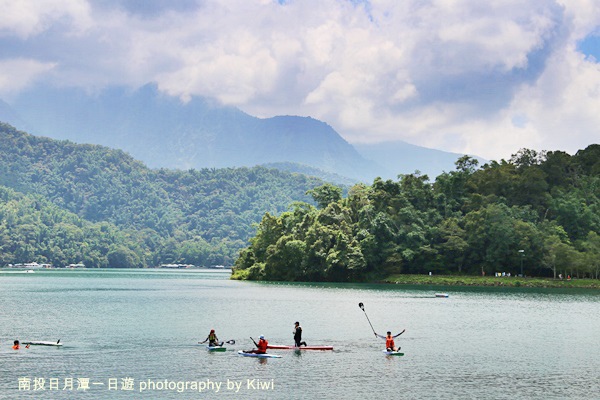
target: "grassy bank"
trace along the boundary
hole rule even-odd
[[[565,279],[540,278],[520,277],[486,277],[474,276],[414,275],[409,275],[399,274],[390,276],[379,283],[387,283],[417,285],[461,286],[485,286],[508,287],[556,288],[579,288],[600,289],[600,280],[586,279],[573,279],[569,280]]]

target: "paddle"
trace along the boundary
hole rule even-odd
[[[255,352],[254,348],[253,350],[243,350],[244,353],[253,353]],[[250,338],[253,342],[256,347],[257,349],[258,347],[258,345],[255,340],[251,337]]]
[[[224,342],[219,343],[218,346],[223,346],[224,343],[230,344],[234,344],[236,343],[235,340],[232,339]],[[202,344],[203,344],[207,342],[207,340],[200,342],[197,343]]]
[[[364,308],[364,304],[361,302],[360,301],[359,306],[363,312],[364,312],[367,319],[375,335],[377,335],[368,317]]]

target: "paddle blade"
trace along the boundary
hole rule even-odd
[[[364,312],[364,304],[361,302],[358,304],[362,311],[363,310]]]

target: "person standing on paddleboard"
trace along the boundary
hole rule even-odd
[[[214,329],[211,329],[210,333],[209,334],[206,339],[202,342],[199,342],[202,344],[208,341],[209,342],[209,346],[212,347],[222,346],[224,342],[219,343],[219,342]]]
[[[403,331],[398,334],[394,336],[392,336],[391,331],[388,331],[386,336],[378,335],[378,334],[374,332],[376,337],[378,337],[386,340],[386,350],[389,351],[399,351],[400,347],[395,348],[394,338],[395,338],[401,335],[405,332],[405,328]]]
[[[303,342],[301,336],[302,338],[302,328],[299,323],[298,321],[295,322],[294,335],[295,347],[301,347],[302,345],[307,346],[306,342]]]

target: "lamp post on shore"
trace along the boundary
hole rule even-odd
[[[522,249],[518,250],[518,251],[521,255],[521,277],[525,276],[523,274],[523,262],[524,252],[526,252]]]

